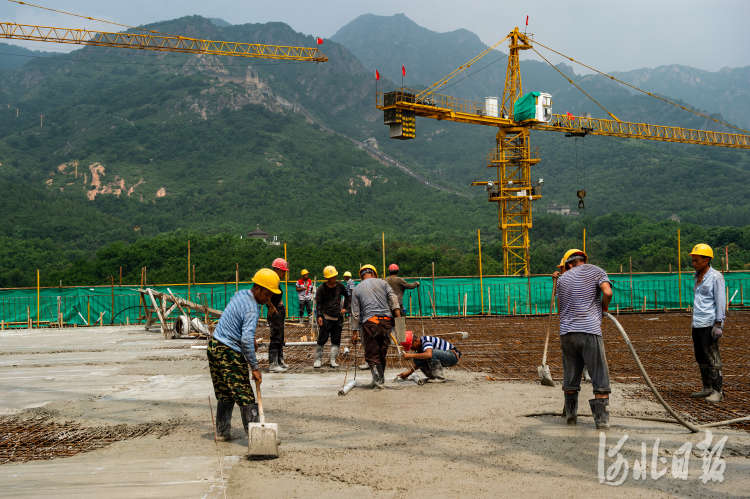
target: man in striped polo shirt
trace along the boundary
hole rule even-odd
[[[588,401],[598,429],[609,429],[609,415],[608,411],[610,387],[608,367],[602,339],[601,324],[603,313],[607,311],[612,298],[612,286],[604,269],[587,263],[587,255],[582,251],[576,249],[568,251],[565,262],[567,270],[557,281],[557,292],[559,308],[560,335],[564,373],[563,388],[565,396],[565,414],[568,424],[576,424],[577,418],[578,395],[583,367],[587,366],[591,377],[595,398]]]
[[[413,359],[415,367],[398,375],[402,380],[410,376],[418,367],[427,377],[427,381],[439,383],[445,382],[445,378],[443,372],[443,367],[451,367],[457,364],[460,357],[461,353],[454,345],[444,339],[433,336],[423,336],[420,338],[414,338],[412,331],[406,331],[406,340],[400,344],[405,351],[404,356],[405,359]],[[417,353],[409,353],[414,350]]]

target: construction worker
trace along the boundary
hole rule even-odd
[[[270,330],[270,340],[268,352],[269,358],[269,371],[274,372],[284,372],[288,370],[288,366],[283,362],[283,350],[285,342],[284,333],[284,328],[286,315],[286,311],[283,299],[283,291],[278,294],[273,294],[271,298],[271,302],[278,313],[268,315],[268,322]],[[285,280],[288,270],[288,263],[282,258],[276,258],[272,264],[272,268],[278,276],[280,281]]]
[[[354,281],[351,277],[352,277],[352,275],[350,271],[346,271],[344,274],[344,286],[346,287],[349,297],[351,298],[352,291],[353,291],[356,285]]]
[[[299,305],[299,317],[300,315],[299,323],[304,324],[304,311],[307,310],[308,320],[312,324],[312,297],[313,283],[309,278],[309,273],[306,269],[301,271],[301,277],[296,284],[296,289],[298,293]]]
[[[339,351],[344,320],[344,315],[349,308],[350,298],[344,285],[337,280],[337,270],[332,266],[327,266],[324,270],[325,281],[318,287],[316,295],[316,314],[319,328],[319,332],[314,363],[314,368],[320,368],[322,364],[323,349],[330,335],[331,341],[330,366],[334,368],[340,366],[335,362]],[[342,297],[344,301],[342,306]]]
[[[399,268],[395,263],[389,266],[389,276],[384,279],[393,289],[398,299],[399,305],[403,315],[404,310],[403,303],[403,298],[405,289],[413,289],[419,287],[419,282],[409,283],[402,278],[398,276]]]
[[[565,255],[561,260],[560,264],[557,265],[558,270],[553,273],[552,277],[556,279],[560,277],[564,272],[570,268],[570,264],[565,264]],[[591,378],[588,371],[588,367],[584,364],[582,376],[583,381],[591,383]]]
[[[259,383],[263,380],[256,357],[257,345],[255,334],[262,304],[269,305],[269,313],[277,313],[271,301],[272,294],[280,294],[279,277],[272,269],[260,269],[252,279],[254,284],[251,289],[238,291],[227,305],[208,344],[207,351],[210,372],[217,402],[216,432],[222,440],[229,440],[231,436],[231,418],[235,402],[240,408],[242,421],[246,434],[249,422],[259,422],[258,409],[250,383],[251,379],[249,371],[252,370],[252,379]]]
[[[582,250],[572,249],[565,253],[564,261],[567,270],[557,279],[557,293],[559,308],[560,337],[564,374],[563,387],[565,402],[565,415],[568,424],[576,424],[577,420],[578,396],[583,368],[588,365],[595,398],[588,400],[597,429],[609,429],[609,414],[608,409],[610,388],[608,367],[601,334],[601,322],[603,313],[607,311],[612,298],[612,286],[604,269],[587,263],[588,257]]]
[[[405,342],[401,342],[401,346],[404,351],[404,358],[413,360],[415,366],[405,372],[398,374],[403,380],[409,376],[418,368],[426,375],[427,381],[441,383],[445,382],[443,367],[451,367],[456,365],[460,359],[461,353],[454,345],[443,339],[433,336],[425,336],[415,338],[412,331],[407,330]],[[409,353],[413,350],[417,353]]]
[[[723,399],[723,381],[721,359],[719,349],[719,341],[723,334],[723,324],[725,320],[726,298],[724,277],[720,272],[712,268],[710,264],[713,257],[713,252],[711,246],[704,244],[697,244],[690,253],[695,274],[694,279],[694,297],[692,325],[692,337],[694,346],[695,358],[699,366],[703,387],[701,391],[690,395],[694,398],[704,398],[711,403],[720,403]]]
[[[397,297],[390,285],[383,280],[379,279],[375,267],[367,263],[360,270],[361,283],[353,290],[351,304],[352,344],[356,344],[358,337],[358,331],[362,329],[362,339],[365,350],[365,359],[372,373],[372,383],[370,387],[384,388],[385,380],[384,376],[387,352],[391,341],[391,330],[393,326],[393,317],[402,317]]]

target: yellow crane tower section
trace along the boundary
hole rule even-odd
[[[498,203],[499,228],[502,232],[504,274],[509,275],[526,275],[530,273],[529,230],[532,226],[531,202],[541,199],[542,180],[532,181],[530,168],[540,161],[538,148],[532,148],[529,139],[530,129],[564,132],[570,136],[598,135],[746,149],[750,149],[750,135],[623,122],[604,109],[612,119],[600,119],[551,114],[551,97],[539,96],[540,112],[531,119],[515,120],[515,104],[523,95],[519,53],[523,50],[535,50],[532,38],[515,28],[508,36],[444,78],[422,91],[400,88],[391,92],[376,94],[376,108],[384,110],[384,123],[390,126],[391,138],[405,140],[416,138],[416,116],[420,117],[497,127],[496,144],[487,156],[487,166],[496,169],[495,181],[472,182],[486,187],[489,202]],[[509,44],[509,54],[502,102],[486,99],[485,103],[459,99],[434,92],[506,40]]]
[[[0,23],[0,38],[108,47],[224,56],[289,60],[294,61],[325,62],[329,59],[316,48],[270,45],[206,40],[160,34],[143,34],[123,33],[15,24],[17,23]]]

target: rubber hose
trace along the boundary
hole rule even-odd
[[[605,312],[605,316],[609,318],[615,325],[619,331],[627,345],[644,379],[654,395],[662,405],[670,414],[678,422],[694,433],[700,432],[699,428],[691,423],[683,420],[663,399],[651,381],[649,376],[645,370],[627,334],[619,322],[610,313]]]

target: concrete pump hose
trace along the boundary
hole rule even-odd
[[[621,325],[612,315],[605,311],[605,316],[609,318],[615,325],[619,331],[627,345],[644,379],[654,395],[662,405],[670,414],[678,422],[694,433],[697,433],[701,431],[698,427],[689,422],[683,420],[663,399],[651,381],[649,376],[645,370],[627,334]]]

